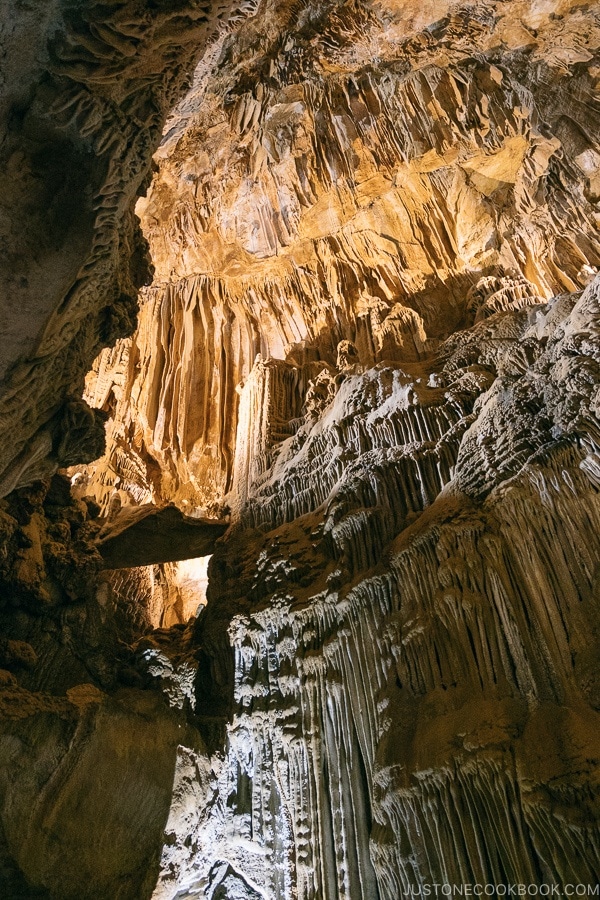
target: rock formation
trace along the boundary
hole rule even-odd
[[[571,295],[518,313],[502,313],[444,343],[436,366],[412,374],[385,365],[345,380],[322,420],[285,442],[270,475],[246,507],[244,528],[216,553],[209,592],[207,636],[220,633],[220,617],[238,609],[228,628],[235,653],[233,718],[211,818],[199,835],[198,848],[211,848],[188,859],[188,885],[218,883],[224,859],[259,896],[399,898],[427,884],[596,883],[599,862],[598,801],[597,559],[598,491],[591,409],[597,401],[597,349],[592,349],[600,290],[598,281],[576,301]],[[557,396],[571,367],[577,372],[566,420]],[[575,344],[588,350],[571,355]]]
[[[96,546],[106,568],[115,569],[144,566],[208,556],[214,552],[216,540],[224,534],[228,524],[183,516],[176,507],[165,507],[159,510],[150,503],[139,507],[128,508],[106,523],[99,533]]]
[[[82,41],[82,21],[94,23],[90,55],[109,42],[89,103],[110,96],[95,166],[76,170],[89,204],[110,160],[118,174],[109,242],[101,221],[71,219],[78,241],[56,231],[51,274],[85,266],[69,294],[48,278],[47,313],[32,309],[6,375],[6,491],[2,506],[0,689],[0,881],[7,897],[285,900],[399,900],[433,886],[524,886],[584,885],[589,897],[600,878],[600,568],[600,17],[594,8],[567,0],[394,3],[390,0],[279,4],[267,0],[217,32],[210,12],[196,4],[111,3],[78,17],[67,3],[53,5]],[[131,336],[135,286],[131,200],[141,183],[167,109],[172,109],[138,213],[154,266],[154,282],[141,291],[138,327]],[[59,123],[89,65],[59,80],[38,53],[21,64],[45,86],[31,105]],[[177,522],[156,544],[119,539],[119,522],[165,520]],[[205,601],[205,559],[180,563],[189,531],[202,535],[189,556],[211,555]],[[35,140],[26,114],[16,118],[11,141]],[[138,52],[128,43],[134,11],[145,23]],[[119,570],[107,572],[101,556],[110,534]],[[74,110],[68,147],[88,138]],[[62,187],[78,216],[87,210],[74,186]],[[37,243],[38,207],[24,205],[36,227],[17,239]],[[43,46],[57,19],[35,23]],[[78,394],[85,366],[104,343],[86,378],[84,403]],[[35,344],[43,328],[67,343]],[[187,94],[174,103],[197,58]],[[123,176],[125,145],[136,160]],[[205,539],[204,517],[220,522]],[[30,250],[14,243],[20,266]]]
[[[2,197],[0,229],[2,240],[3,336],[0,360],[0,495],[75,462],[92,461],[103,449],[103,419],[80,402],[85,374],[99,350],[134,331],[137,311],[137,289],[152,278],[147,246],[132,208],[138,194],[145,192],[151,156],[158,144],[166,115],[182,93],[194,63],[230,9],[208,1],[122,0],[72,2],[68,0],[5,0],[2,7],[2,45],[3,73],[0,94]]]
[[[597,22],[576,7],[551,13],[500,4],[464,9],[441,2],[413,21],[408,7],[320,6],[303,13],[272,6],[242,24],[226,42],[210,74],[203,67],[182,109],[175,112],[157,159],[159,168],[147,198],[138,205],[156,269],[154,285],[144,296],[137,335],[100,358],[85,395],[93,406],[117,412],[109,429],[107,462],[95,480],[110,492],[115,485],[136,500],[162,498],[205,510],[232,488],[239,384],[248,378],[257,357],[335,364],[339,341],[352,340],[364,366],[380,360],[415,360],[458,327],[489,314],[585,286],[595,272],[598,259],[598,113],[595,105]]]

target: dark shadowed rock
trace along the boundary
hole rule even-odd
[[[186,517],[174,506],[158,509],[150,503],[144,506],[122,510],[115,519],[101,531],[97,546],[107,568],[111,569],[150,565],[207,556],[214,552],[216,540],[224,534],[228,527],[228,523],[205,519]]]

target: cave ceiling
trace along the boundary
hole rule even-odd
[[[308,381],[324,361],[335,368],[339,342],[351,340],[364,367],[389,357],[412,361],[476,317],[580,289],[594,276],[599,255],[598,228],[597,72],[593,61],[598,38],[596,18],[576,5],[544,9],[530,4],[481,3],[475,6],[329,3],[308,5],[266,4],[215,45],[198,68],[192,88],[167,122],[150,190],[136,205],[156,270],[152,286],[143,292],[137,336],[102,354],[87,385],[90,405],[108,410],[120,404],[109,430],[108,472],[97,472],[93,481],[113,489],[115,477],[139,499],[141,483],[147,499],[173,499],[185,508],[213,509],[245,477],[237,435],[240,387],[250,375],[257,356],[302,364]],[[397,333],[408,331],[399,352]]]

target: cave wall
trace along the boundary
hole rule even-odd
[[[137,196],[146,190],[151,158],[158,145],[166,116],[184,91],[199,55],[229,14],[230,6],[200,2],[92,2],[7,0],[2,6],[2,43],[3,75],[0,89],[1,155],[2,316],[3,326],[0,362],[0,495],[75,462],[91,461],[104,450],[104,419],[81,402],[84,377],[98,351],[135,330],[138,289],[151,280],[151,264],[133,207]]]
[[[210,704],[229,710],[226,753],[214,779],[217,787],[190,853],[181,846],[176,877],[192,897],[195,889],[226,897],[399,898],[426,885],[596,884],[600,867],[598,788],[598,499],[597,441],[598,363],[597,326],[600,279],[583,293],[494,315],[443,344],[437,356],[415,369],[385,364],[345,378],[323,416],[284,441],[268,478],[247,503],[246,520],[214,554],[202,633],[213,682],[222,688]],[[173,860],[163,879],[173,878]]]
[[[0,5],[0,223],[2,314],[0,349],[0,498],[0,549],[0,895],[7,900],[30,898],[136,898],[150,895],[156,882],[163,836],[180,768],[195,764],[198,776],[207,754],[199,731],[158,692],[146,689],[145,676],[135,670],[134,642],[150,625],[148,611],[119,601],[100,571],[102,561],[95,546],[98,507],[69,496],[69,481],[53,474],[58,467],[92,460],[104,451],[104,417],[81,401],[85,375],[99,351],[136,329],[139,287],[151,281],[152,265],[133,205],[146,188],[153,154],[161,138],[165,118],[185,89],[205,45],[244,8],[200,2],[8,0]]]
[[[208,606],[201,628],[207,661],[200,668],[199,708],[228,714],[226,754],[215,776],[215,795],[189,849],[171,850],[159,882],[166,897],[179,885],[185,896],[398,898],[427,884],[596,883],[600,869],[598,821],[597,620],[596,326],[598,283],[578,297],[598,267],[596,16],[566,4],[541,11],[530,5],[429,6],[408,22],[409,8],[344,4],[292,13],[278,9],[278,29],[257,14],[227,43],[198,109],[172,137],[141,213],[158,274],[142,306],[142,326],[126,352],[136,361],[114,421],[136,429],[135,460],[155,492],[188,507],[226,503],[236,524],[211,563]],[[128,471],[113,454],[109,473],[100,461],[90,480],[100,499],[116,486],[128,492]]]

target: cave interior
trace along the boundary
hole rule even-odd
[[[575,0],[310,0],[2,0],[0,7],[0,778],[0,900],[398,900],[418,896],[599,896],[600,843],[600,7]]]

